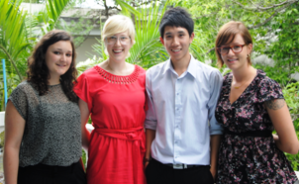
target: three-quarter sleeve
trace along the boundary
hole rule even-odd
[[[259,85],[258,98],[258,102],[261,103],[275,99],[284,99],[283,95],[282,90],[279,84],[275,81],[274,80],[267,77],[263,79]]]
[[[81,99],[85,102],[86,102],[88,106],[89,112],[91,112],[93,106],[92,99],[89,87],[92,84],[89,84],[88,79],[85,73],[82,73],[77,80],[77,83],[75,83],[74,90],[74,91],[80,99]]]
[[[10,100],[13,104],[17,110],[24,120],[28,119],[27,118],[28,102],[26,93],[23,85],[18,85],[13,91],[10,96],[8,100]]]

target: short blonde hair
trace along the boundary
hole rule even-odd
[[[131,19],[130,18],[123,15],[113,15],[107,19],[104,25],[102,33],[102,41],[104,41],[107,37],[120,33],[128,31],[129,35],[129,36],[131,39],[131,43],[134,44],[135,42],[135,28],[133,23]]]

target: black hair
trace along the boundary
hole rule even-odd
[[[159,28],[160,34],[163,39],[164,30],[166,26],[178,27],[182,27],[188,30],[189,36],[194,32],[194,22],[190,15],[187,11],[186,9],[180,7],[176,7],[170,9],[165,12],[160,23]]]

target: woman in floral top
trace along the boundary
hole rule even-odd
[[[298,180],[296,175],[285,156],[283,152],[295,154],[299,151],[299,144],[288,108],[286,104],[280,87],[278,83],[266,76],[264,72],[256,69],[251,66],[250,56],[253,46],[251,35],[243,23],[231,21],[224,25],[220,30],[217,36],[216,43],[216,51],[218,59],[218,64],[222,67],[224,64],[233,71],[225,76],[221,92],[216,111],[216,119],[224,125],[224,137],[221,142],[219,156],[218,176],[217,183],[222,183],[226,184],[233,183],[294,183]],[[278,135],[271,134],[274,128]]]

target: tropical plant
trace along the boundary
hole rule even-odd
[[[28,55],[28,50],[26,50],[30,45],[28,41],[26,28],[25,23],[25,18],[27,13],[19,9],[21,1],[17,1],[13,2],[9,0],[2,0],[0,3],[0,58],[6,60],[7,69],[9,73],[13,71],[18,75],[20,81],[22,80],[26,68],[20,59],[23,59],[23,57],[19,57],[27,53]]]
[[[151,8],[140,8],[140,14],[135,16],[136,39],[135,37],[136,42],[130,50],[130,57],[126,60],[130,63],[138,64],[145,68],[148,68],[154,65],[167,59],[168,55],[160,41],[159,25],[162,17],[167,7],[167,2],[163,6],[154,2],[150,6]]]
[[[13,1],[9,0],[1,0],[0,3],[0,59],[5,59],[6,63],[7,84],[8,88],[8,94],[21,82],[26,74],[27,64],[27,59],[29,56],[31,51],[37,40],[36,39],[39,35],[43,34],[49,31],[54,28],[59,17],[62,11],[69,1],[70,0],[48,0],[46,3],[46,9],[42,11],[36,16],[30,15],[25,11],[20,8],[21,0],[17,0]],[[0,110],[4,110],[4,102],[3,75],[2,77],[3,71],[2,66],[0,69],[1,76],[0,77],[0,91],[2,96],[0,96]],[[38,35],[31,34],[35,31],[38,31]],[[35,27],[35,30],[30,28]]]

